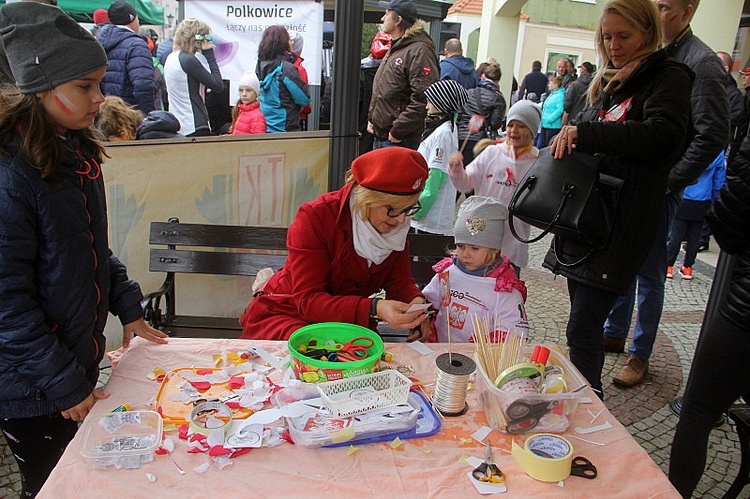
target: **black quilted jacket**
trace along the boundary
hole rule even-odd
[[[39,416],[66,410],[84,400],[94,388],[105,346],[103,331],[109,310],[119,316],[124,325],[142,316],[140,301],[142,295],[138,284],[128,279],[124,265],[109,250],[105,190],[100,168],[76,145],[76,138],[72,136],[67,140],[73,150],[53,180],[43,180],[17,153],[13,144],[4,148],[7,154],[0,156],[0,388],[0,418],[22,418]]]
[[[715,238],[722,250],[729,254],[737,255],[735,267],[728,292],[721,306],[721,312],[728,320],[743,328],[750,328],[750,289],[750,137],[745,137],[733,161],[728,165],[726,182],[707,217]]]

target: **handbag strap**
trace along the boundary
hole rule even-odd
[[[575,190],[575,185],[566,185],[561,201],[553,218],[549,223],[542,231],[542,233],[535,237],[527,240],[519,236],[514,226],[514,216],[515,206],[518,199],[523,191],[531,188],[531,186],[536,180],[536,176],[531,176],[515,192],[509,207],[509,227],[513,236],[522,243],[532,243],[537,241],[549,234],[552,227],[559,221],[568,199],[572,196]]]
[[[590,249],[584,256],[577,260],[573,262],[564,262],[558,253],[558,247],[562,245],[563,238],[560,236],[556,236],[553,240],[553,249],[555,258],[557,263],[561,266],[569,268],[574,267],[582,263],[592,255],[595,250],[595,248]]]

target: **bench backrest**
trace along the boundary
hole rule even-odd
[[[168,248],[151,248],[149,270],[155,272],[196,273],[253,276],[266,266],[276,270],[284,264],[286,257],[286,227],[209,225],[171,222],[152,222],[149,239],[150,245],[164,245]],[[420,288],[428,283],[434,275],[432,264],[445,257],[448,246],[453,243],[453,237],[428,234],[409,234],[409,247],[412,258],[412,274]],[[241,249],[249,251],[232,252],[215,251],[215,248]]]

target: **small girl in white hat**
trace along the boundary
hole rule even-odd
[[[232,111],[232,117],[231,134],[234,135],[266,133],[267,130],[265,118],[260,108],[258,97],[260,93],[260,86],[258,78],[254,71],[247,71],[241,77],[239,83],[239,99]]]
[[[481,318],[488,318],[493,326],[508,329],[529,329],[524,307],[527,291],[524,282],[519,279],[509,259],[500,252],[505,231],[504,224],[508,217],[508,209],[495,198],[472,196],[461,204],[454,227],[455,255],[438,262],[433,268],[437,273],[423,291],[424,296],[438,312],[432,327],[438,342],[448,342],[448,323],[450,323],[450,340],[458,342],[471,341],[474,335],[472,316],[477,315]],[[442,303],[449,303],[446,308]]]

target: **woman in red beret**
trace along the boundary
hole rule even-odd
[[[308,324],[334,321],[374,328],[378,320],[386,321],[393,329],[416,329],[409,336],[409,341],[426,340],[430,334],[424,311],[406,313],[411,303],[425,303],[425,299],[412,279],[407,244],[410,216],[420,208],[418,200],[429,172],[424,159],[418,152],[405,148],[393,147],[372,151],[355,159],[347,173],[344,187],[302,205],[288,231],[287,240],[288,255],[285,266],[276,272],[251,302],[242,317],[243,338],[285,340],[296,330]],[[380,289],[386,290],[386,299],[369,298]]]

